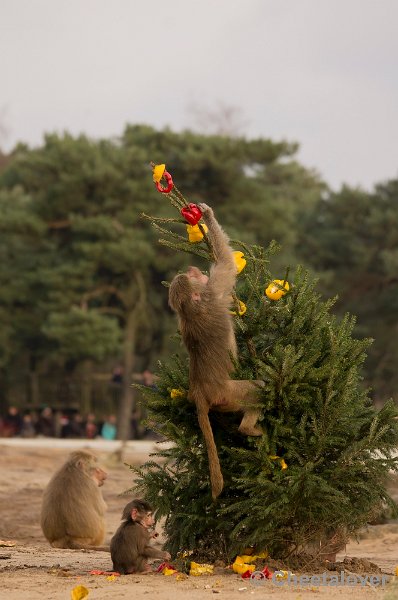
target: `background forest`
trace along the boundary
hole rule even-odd
[[[374,338],[364,369],[364,385],[372,388],[372,400],[381,406],[388,397],[396,398],[398,349],[394,338],[398,328],[398,179],[383,182],[371,192],[345,187],[333,193],[319,175],[304,168],[295,160],[296,144],[221,136],[206,136],[186,131],[182,133],[131,124],[119,139],[94,140],[84,137],[48,135],[41,147],[32,149],[19,144],[10,155],[0,157],[0,412],[4,414],[10,404],[33,410],[46,405],[56,408],[74,407],[83,413],[119,411],[119,424],[126,420],[134,405],[133,375],[147,369],[156,370],[157,361],[175,352],[180,342],[172,337],[176,322],[167,305],[167,291],[161,284],[191,261],[188,255],[173,252],[158,243],[158,234],[141,213],[159,217],[174,216],[168,202],[154,189],[149,161],[165,162],[175,182],[190,202],[205,201],[211,205],[231,238],[267,247],[272,239],[281,246],[271,263],[272,277],[284,278],[287,266],[303,265],[319,278],[318,291],[327,296],[339,296],[333,310],[338,317],[348,312],[358,316],[355,336]],[[119,364],[124,371],[122,401],[113,407],[109,385],[112,369]],[[118,435],[126,436],[121,426]]]

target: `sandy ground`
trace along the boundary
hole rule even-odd
[[[346,585],[336,587],[305,585],[286,585],[279,587],[270,581],[256,585],[225,569],[212,576],[188,577],[181,581],[158,574],[135,576],[122,576],[109,581],[105,575],[90,575],[91,570],[111,571],[112,565],[109,554],[104,552],[59,550],[52,549],[43,537],[39,523],[39,517],[42,493],[52,474],[63,462],[73,448],[88,446],[87,442],[43,440],[0,440],[0,539],[15,541],[15,547],[0,547],[0,600],[26,599],[58,600],[71,598],[71,590],[80,584],[89,589],[89,600],[135,598],[154,598],[158,600],[182,600],[188,597],[192,600],[217,596],[233,600],[247,596],[262,599],[304,600],[310,598],[358,600],[364,598],[392,600],[398,597],[398,581],[391,578],[398,563],[398,523],[373,526],[361,536],[361,542],[351,542],[338,557],[339,562],[346,557],[357,557],[375,562],[390,579],[388,586],[357,585],[353,587]],[[128,468],[115,460],[116,443],[95,442],[88,445],[94,448],[108,472],[108,478],[103,488],[104,498],[108,505],[106,542],[110,539],[119,524],[121,511],[129,498],[120,495],[133,485],[132,474]],[[156,445],[152,442],[131,442],[126,449],[124,458],[127,463],[138,464],[145,461]]]

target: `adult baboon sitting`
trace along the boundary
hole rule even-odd
[[[106,508],[100,488],[103,484],[107,476],[106,472],[97,465],[97,457],[90,452],[81,450],[71,453],[67,461],[52,477],[44,493],[41,514],[41,527],[46,538],[54,548],[62,548],[78,549],[87,548],[101,550],[110,550],[105,547],[99,547],[103,542],[105,534],[105,523],[104,516]]]

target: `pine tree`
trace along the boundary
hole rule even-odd
[[[396,511],[396,506],[386,490],[389,473],[398,470],[398,458],[393,458],[398,442],[398,411],[391,400],[377,413],[361,383],[361,367],[371,340],[357,340],[352,335],[354,318],[348,315],[338,322],[331,312],[333,300],[323,301],[316,291],[316,283],[299,266],[291,277],[286,276],[273,286],[280,293],[270,298],[264,293],[269,283],[275,281],[270,269],[276,245],[272,244],[267,250],[233,241],[234,248],[243,252],[247,265],[238,277],[236,295],[246,309],[234,302],[239,359],[234,376],[238,379],[264,379],[265,385],[259,401],[263,410],[262,427],[265,434],[260,438],[245,437],[238,432],[239,414],[210,413],[224,479],[224,490],[215,503],[211,498],[206,448],[197,422],[195,407],[187,401],[189,364],[182,348],[167,364],[159,364],[159,381],[156,389],[144,389],[151,424],[170,444],[155,454],[156,459],[132,470],[138,475],[133,489],[157,507],[159,516],[164,516],[168,550],[174,555],[181,550],[191,550],[203,558],[230,557],[251,545],[259,551],[266,549],[275,558],[298,554],[315,542],[351,538],[386,503]],[[190,243],[182,233],[184,220],[152,218],[152,223],[162,235],[161,243],[211,261],[211,249],[205,235],[200,242]],[[169,196],[172,204],[180,210],[185,200],[175,188]],[[169,230],[174,220],[179,231]]]

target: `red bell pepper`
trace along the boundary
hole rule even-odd
[[[202,213],[200,209],[196,204],[192,203],[191,203],[187,206],[182,208],[181,210],[181,214],[189,224],[193,226],[197,224],[200,220],[202,216]]]
[[[160,182],[156,182],[155,184],[158,191],[162,193],[168,193],[172,190],[174,186],[171,174],[169,172],[165,171],[164,172],[162,177],[166,180],[167,184],[167,187],[163,187],[161,183]]]

